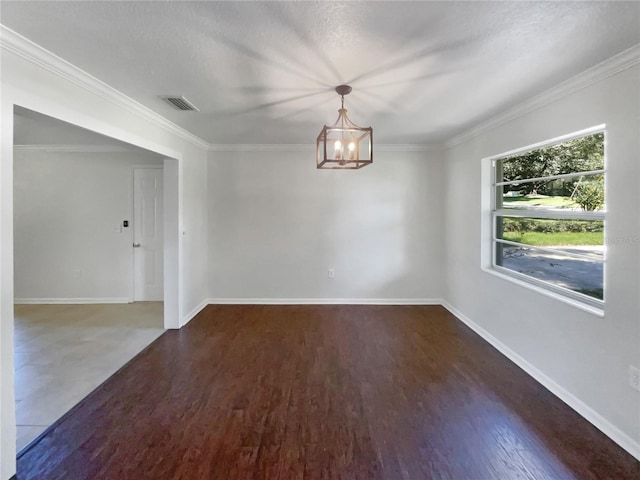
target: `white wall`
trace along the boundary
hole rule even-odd
[[[142,152],[103,152],[51,151],[27,148],[14,150],[14,294],[17,301],[63,300],[106,301],[132,302],[133,286],[133,258],[132,178],[134,166],[155,165],[162,167],[163,159],[159,155]],[[129,220],[129,228],[122,228],[122,220]]]
[[[0,91],[0,251],[0,479],[5,480],[11,477],[15,472],[16,439],[13,352],[13,208],[12,182],[13,174],[13,164],[11,160],[13,147],[13,105],[4,93]]]
[[[442,298],[442,214],[441,156],[439,152],[376,151],[373,164],[357,171],[316,170],[314,147],[292,151],[256,151],[210,152],[208,169],[209,225],[209,296],[214,299],[305,299],[310,300],[329,299],[418,300]],[[328,279],[328,268],[335,269],[335,279]]]
[[[640,73],[637,65],[495,128],[451,149],[445,164],[445,221],[447,290],[445,296],[454,308],[516,355],[554,390],[629,450],[637,449],[640,441],[640,393],[630,388],[628,382],[628,365],[640,366],[640,191],[640,121]],[[481,210],[482,190],[490,187],[481,181],[481,158],[587,128],[606,123],[606,195],[608,211],[605,224],[606,244],[605,291],[606,301],[604,318],[514,284],[481,270],[481,249],[488,246],[480,224],[488,221],[488,212]]]
[[[190,319],[204,306],[208,295],[207,280],[208,282],[207,211],[207,155],[204,150],[190,151],[185,149],[185,157],[179,164],[180,188],[178,193],[180,205],[180,239],[182,244],[180,261],[179,284],[181,286],[182,298],[181,324]],[[165,183],[165,198],[169,192]],[[163,172],[167,177],[167,164]],[[169,273],[165,266],[165,273]],[[165,207],[165,216],[167,211]]]
[[[14,294],[13,271],[13,107],[18,105],[178,160],[177,167],[180,235],[178,239],[178,254],[180,263],[177,274],[179,278],[170,314],[172,325],[177,327],[202,304],[207,296],[206,255],[207,234],[205,209],[206,201],[206,145],[175,129],[138,105],[130,104],[119,95],[97,81],[79,73],[74,67],[41,51],[38,47],[15,38],[3,28],[2,35],[0,102],[1,109],[0,178],[0,436],[0,480],[6,480],[15,473],[15,426],[13,380],[13,304]]]

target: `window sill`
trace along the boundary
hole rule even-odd
[[[509,274],[507,270],[503,272],[492,267],[490,268],[482,267],[483,271],[502,279],[529,289],[546,296],[570,305],[598,317],[604,317],[604,308],[588,304],[553,291],[528,281],[519,278],[514,275]]]

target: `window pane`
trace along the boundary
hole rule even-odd
[[[499,174],[496,181],[510,181],[587,171],[600,170],[604,168],[604,132],[598,133],[522,153],[509,157],[504,158],[499,161]],[[537,193],[546,194],[545,190]]]
[[[501,186],[496,188],[502,189],[502,208],[506,209],[566,211],[593,211],[605,209],[604,196],[604,176],[601,174],[559,179]]]
[[[566,255],[562,248],[558,248],[556,253],[552,253],[528,247],[518,247],[496,243],[496,250],[497,264],[519,273],[598,299],[603,300],[603,252],[595,250],[583,259]]]
[[[589,254],[596,251],[602,251],[604,243],[604,222],[600,220],[576,220],[554,219],[541,219],[526,217],[498,217],[496,219],[496,238],[529,245],[549,248],[558,247],[578,247],[574,253],[580,253],[585,252]]]

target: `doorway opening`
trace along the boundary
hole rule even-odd
[[[14,106],[14,368],[18,457],[36,442],[48,427],[176,322],[168,315],[166,303],[174,314],[178,308],[177,281],[166,281],[166,262],[170,272],[177,272],[178,161],[99,134],[31,110]],[[141,188],[136,189],[136,179],[140,180]]]

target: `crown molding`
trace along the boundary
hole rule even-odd
[[[68,144],[27,144],[23,145],[14,145],[14,150],[27,151],[62,152],[77,153],[122,153],[126,152],[139,151],[139,149],[135,147],[130,147],[114,145]]]
[[[387,152],[433,152],[440,151],[444,149],[444,145],[434,143],[432,144],[374,144],[374,152],[378,151]]]
[[[293,152],[314,153],[316,144],[210,144],[207,151],[220,152]],[[374,152],[424,152],[441,151],[445,146],[438,144],[374,144]]]
[[[453,137],[445,143],[447,148],[451,148],[492,129],[545,106],[627,69],[640,63],[640,43],[632,47],[547,90],[540,94],[533,97],[498,115],[480,123],[471,129]]]
[[[132,99],[126,95],[35,43],[3,25],[0,25],[0,48],[16,55],[58,76],[79,86],[87,91],[131,112],[141,118],[194,145],[205,149],[209,147],[209,143],[180,127],[159,114]]]
[[[210,144],[208,147],[208,151],[217,152],[309,152],[313,153],[316,144]]]

